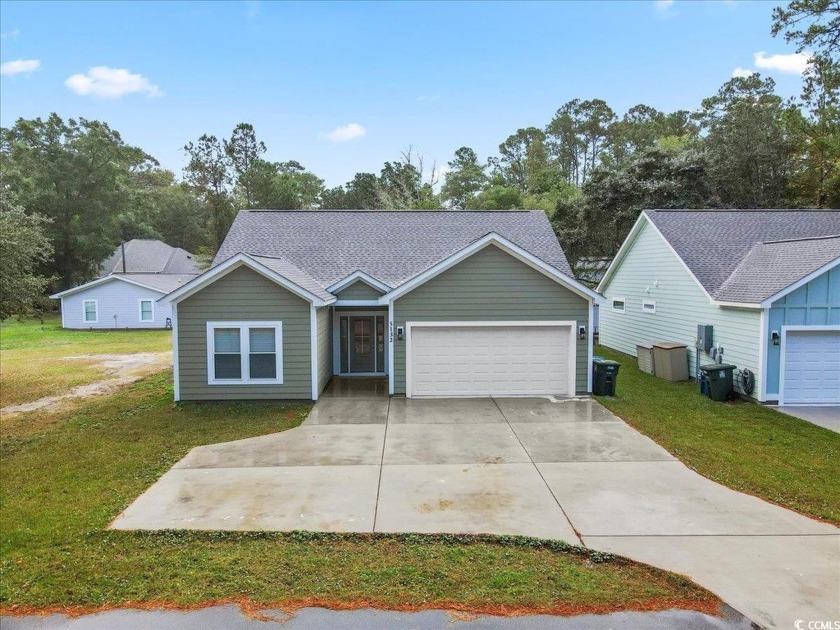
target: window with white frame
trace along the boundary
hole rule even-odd
[[[150,322],[154,320],[153,300],[149,299],[141,299],[139,302],[139,318],[141,322]]]
[[[232,321],[228,322],[207,322],[208,384],[241,384],[245,383],[268,384],[283,384],[282,359],[282,322],[243,322]]]
[[[642,304],[642,311],[646,313],[655,314],[656,312],[656,302],[653,300],[644,300]]]
[[[96,300],[83,300],[83,319],[85,323],[97,323],[98,319],[98,306]]]
[[[620,313],[625,313],[625,299],[622,297],[614,297],[612,300],[612,311]]]

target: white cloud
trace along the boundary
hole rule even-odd
[[[40,60],[34,59],[24,60],[24,58],[0,64],[0,75],[6,75],[11,76],[24,73],[31,73],[40,68],[41,64]]]
[[[656,8],[661,11],[665,11],[669,9],[673,5],[675,0],[655,0],[654,4],[655,4]]]
[[[767,55],[763,50],[754,54],[754,62],[756,67],[769,70],[776,70],[780,72],[786,73],[803,74],[811,57],[811,53],[803,53],[779,54]]]
[[[248,20],[252,20],[260,16],[261,10],[261,4],[259,0],[246,0],[245,4],[246,10],[245,15]]]
[[[747,78],[751,76],[756,73],[756,71],[739,67],[736,67],[732,73],[732,78]]]
[[[116,99],[126,95],[136,93],[145,94],[150,97],[157,97],[163,95],[159,87],[153,84],[144,76],[132,73],[125,69],[111,68],[107,66],[92,67],[86,74],[76,74],[71,76],[65,81],[65,85],[72,91],[83,96],[91,95],[102,99]]]
[[[357,123],[350,123],[344,126],[340,126],[328,133],[322,135],[326,138],[335,142],[344,142],[353,140],[365,136],[367,131],[363,126]]]
[[[9,31],[0,33],[0,39],[15,39],[20,35],[20,30],[16,27]]]

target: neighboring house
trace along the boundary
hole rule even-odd
[[[180,248],[175,248],[157,240],[134,239],[121,245],[101,266],[100,278],[49,297],[61,300],[62,327],[73,329],[100,329],[161,328],[171,324],[171,309],[167,300],[160,300],[167,294],[195,277],[201,271],[193,255]]]
[[[388,377],[389,393],[410,396],[573,395],[590,391],[591,311],[598,294],[576,281],[544,212],[402,211],[243,211],[238,214],[210,270],[166,296],[173,306],[175,373],[175,397],[179,400],[243,399],[316,399],[333,375],[379,375]]]
[[[712,324],[714,348],[723,347],[723,362],[751,370],[755,376],[755,388],[751,395],[759,401],[789,404],[840,404],[840,211],[724,210],[648,210],[641,214],[599,286],[606,299],[601,310],[601,344],[635,356],[637,344],[674,340],[688,345],[691,373],[696,376],[696,365],[714,362],[710,354],[696,349],[698,324]]]

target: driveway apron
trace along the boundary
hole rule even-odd
[[[763,627],[793,628],[795,620],[840,620],[840,530],[720,485],[694,472],[591,399],[387,399],[375,382],[355,390],[343,382],[327,391],[302,426],[279,434],[195,448],[111,523],[117,529],[305,530],[359,532],[488,533],[551,538],[614,553],[689,576]]]

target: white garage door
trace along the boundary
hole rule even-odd
[[[482,325],[460,324],[440,326],[427,326],[413,323],[410,328],[407,386],[407,396],[446,396],[565,395],[574,395],[574,345],[571,341],[571,327],[554,325]]]
[[[803,404],[840,403],[840,330],[815,330],[813,331],[787,331],[784,350],[785,354],[783,369],[784,375],[782,398],[784,404]]]

